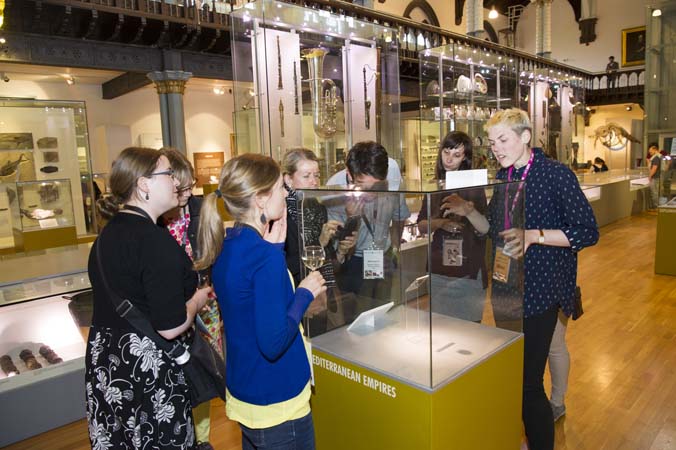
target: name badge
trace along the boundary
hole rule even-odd
[[[463,262],[462,247],[462,239],[444,238],[443,243],[443,258],[442,262],[443,266],[462,266]]]
[[[502,247],[498,247],[496,250],[494,263],[493,270],[493,279],[502,282],[507,283],[509,278],[509,273],[510,269],[511,259],[504,251]]]
[[[377,249],[363,250],[363,279],[384,279],[384,251]]]

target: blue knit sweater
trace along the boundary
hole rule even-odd
[[[284,243],[272,244],[264,240],[255,230],[245,227],[228,229],[221,252],[213,266],[212,279],[224,321],[227,351],[226,360],[226,381],[229,392],[238,400],[258,405],[266,405],[288,400],[298,395],[310,379],[310,368],[299,328],[299,324],[306,309],[313,299],[312,292],[301,287],[294,292],[287,270],[283,249]]]

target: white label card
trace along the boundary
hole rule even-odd
[[[462,239],[455,239],[445,238],[443,241],[443,260],[442,262],[443,266],[462,266],[462,261],[463,257],[462,252]]]
[[[363,251],[363,279],[384,279],[384,253],[382,250],[374,249]]]

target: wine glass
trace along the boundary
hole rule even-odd
[[[323,247],[316,245],[312,245],[304,247],[302,253],[301,258],[305,266],[311,271],[317,270],[324,264],[325,256],[325,252]]]

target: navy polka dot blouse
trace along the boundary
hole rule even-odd
[[[572,315],[577,273],[577,252],[584,248],[595,244],[599,237],[598,227],[591,207],[572,171],[561,163],[546,158],[541,149],[532,149],[535,154],[532,166],[526,178],[525,197],[525,226],[515,219],[514,226],[522,226],[526,229],[558,229],[564,232],[570,243],[571,247],[556,247],[544,245],[531,245],[525,256],[524,279],[524,317],[534,316],[542,313],[557,303],[567,316]],[[490,234],[494,237],[504,229],[504,203],[498,201],[498,197],[504,200],[502,194],[493,198],[489,215],[491,222]],[[525,167],[513,171],[511,180],[520,180]],[[503,180],[507,180],[507,169],[501,169],[495,178]]]

